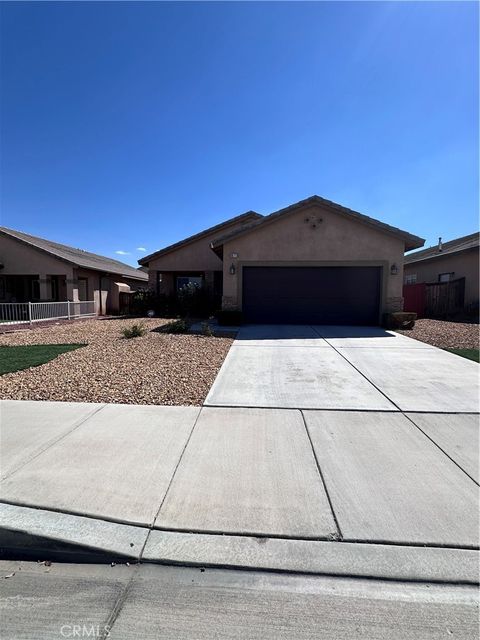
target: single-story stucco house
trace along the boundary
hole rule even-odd
[[[379,324],[383,313],[402,310],[403,260],[404,252],[423,246],[423,239],[317,196],[313,196],[266,216],[250,211],[158,251],[139,260],[140,264],[148,267],[150,288],[158,294],[170,295],[189,282],[203,285],[213,296],[218,298],[224,310],[242,311],[246,322],[264,322],[347,324]]]
[[[119,261],[0,226],[0,302],[77,301],[94,301],[97,315],[118,313],[120,293],[148,287],[148,274]]]
[[[432,247],[406,255],[404,263],[404,281],[406,285],[425,283],[448,282],[465,278],[464,303],[466,307],[478,307],[479,301],[479,258],[480,232],[470,234],[444,243],[440,237],[438,244]]]

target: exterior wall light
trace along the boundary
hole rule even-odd
[[[397,275],[398,273],[398,268],[396,264],[394,263],[393,263],[390,268],[391,275]]]
[[[232,263],[230,266],[229,271],[230,275],[235,275],[236,271],[235,265]]]

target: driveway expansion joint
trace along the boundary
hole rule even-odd
[[[303,411],[300,411],[303,423],[311,448],[313,456],[315,460],[316,466],[322,482],[323,487],[325,491],[329,504],[334,520],[337,530],[338,540],[342,540],[343,538],[342,532],[336,515],[325,479],[323,474],[321,468],[313,443],[311,437],[305,418]]]
[[[455,460],[449,455],[447,451],[443,448],[416,423],[410,414],[414,412],[402,412],[405,417],[429,440],[454,464],[469,478],[478,486],[480,486],[480,483],[474,478]]]

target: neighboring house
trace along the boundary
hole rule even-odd
[[[465,307],[474,307],[479,305],[479,248],[480,232],[472,234],[443,243],[440,237],[438,245],[423,250],[411,253],[405,256],[404,265],[404,281],[405,285],[425,283],[439,283],[457,280],[465,278],[464,303]]]
[[[0,226],[0,302],[73,301],[81,301],[94,300],[96,314],[118,313],[120,293],[148,287],[148,274],[119,261]]]
[[[384,312],[402,310],[403,260],[404,252],[424,245],[423,239],[314,195],[266,217],[251,211],[143,258],[138,262],[149,268],[150,286],[159,294],[171,294],[189,281],[203,285],[221,300],[222,309],[242,310],[246,322],[265,322],[351,324],[379,324]]]

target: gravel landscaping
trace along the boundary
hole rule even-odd
[[[479,349],[479,325],[471,323],[461,323],[429,319],[421,319],[416,321],[414,328],[410,330],[398,330],[397,332],[412,338],[440,348],[471,349]]]
[[[0,376],[0,398],[19,400],[39,400],[143,404],[200,405],[204,400],[228,352],[233,339],[195,335],[170,335],[151,331],[171,321],[160,319],[148,319],[142,320],[149,331],[142,337],[126,339],[121,336],[122,329],[131,326],[137,320],[93,320],[64,324],[0,335],[0,345],[67,344],[87,343],[86,347],[65,353],[43,365]]]

